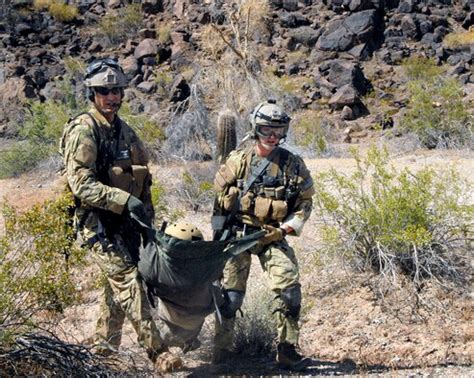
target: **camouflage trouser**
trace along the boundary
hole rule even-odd
[[[96,331],[96,342],[101,343],[105,342],[114,348],[118,348],[121,342],[122,328],[125,318],[129,319],[138,336],[138,343],[144,347],[151,358],[155,358],[157,353],[162,349],[162,342],[150,311],[150,307],[138,274],[137,267],[133,264],[130,254],[121,237],[117,235],[113,243],[103,245],[97,241],[92,248],[93,257],[107,278],[101,300],[100,311]]]
[[[276,319],[279,342],[286,342],[297,345],[299,334],[298,316],[291,316],[286,309],[286,305],[281,296],[282,291],[295,287],[299,288],[299,270],[294,251],[285,240],[277,243],[273,243],[264,247],[256,246],[251,252],[258,255],[261,266],[268,280],[269,286],[274,293],[274,312]],[[225,290],[233,290],[245,292],[251,264],[251,253],[245,252],[228,260],[224,269],[223,284]],[[232,336],[235,318],[229,319],[223,318],[223,322],[216,321],[215,348],[232,350],[233,336]]]

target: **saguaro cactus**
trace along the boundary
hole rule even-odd
[[[217,127],[217,156],[216,158],[219,164],[223,163],[228,155],[232,150],[236,148],[237,141],[236,134],[236,120],[235,116],[229,113],[221,113],[218,118]]]

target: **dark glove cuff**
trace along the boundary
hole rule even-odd
[[[279,229],[282,231],[282,238],[285,238],[287,236],[288,232],[287,233],[286,229],[282,228]]]

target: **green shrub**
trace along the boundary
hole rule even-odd
[[[129,124],[130,127],[132,127],[139,137],[144,143],[153,145],[164,140],[165,138],[165,133],[163,129],[154,121],[148,117],[144,115],[140,114],[133,114],[130,106],[126,103],[124,103],[121,108],[120,113],[120,117]]]
[[[0,152],[0,179],[18,176],[23,173],[28,172],[36,166],[38,162],[50,155],[54,150],[53,148],[42,143],[38,143],[27,141],[22,141],[14,144],[11,147]]]
[[[107,14],[101,18],[100,27],[104,35],[108,38],[111,43],[119,43],[136,34],[143,26],[143,17],[140,4],[128,4],[126,7],[119,9],[117,14]]]
[[[316,111],[308,110],[298,115],[293,122],[291,128],[295,143],[300,146],[308,148],[316,155],[324,155],[328,153],[329,145],[327,130],[324,128],[319,115]]]
[[[400,271],[406,274],[417,284],[424,278],[431,277],[453,281],[458,283],[463,281],[462,252],[470,247],[465,243],[472,234],[472,221],[474,214],[474,206],[467,204],[466,196],[472,192],[455,171],[437,172],[429,168],[424,168],[414,174],[407,169],[398,172],[388,165],[388,151],[371,147],[366,158],[362,159],[356,150],[351,151],[358,167],[350,177],[333,170],[319,174],[315,180],[316,195],[315,208],[324,221],[324,225],[321,230],[325,251],[337,254],[342,254],[347,260],[375,270],[384,277],[394,277],[395,272]]]
[[[407,84],[409,99],[408,107],[401,120],[401,131],[414,133],[423,145],[429,148],[444,147],[459,147],[472,145],[474,136],[474,121],[473,116],[469,114],[467,105],[463,101],[463,91],[459,82],[455,79],[440,75],[441,69],[428,60],[419,59],[406,66],[407,74],[411,79]]]
[[[53,201],[38,205],[23,213],[19,213],[11,206],[5,205],[3,209],[3,216],[5,220],[5,234],[0,240],[0,323],[6,329],[24,331],[29,328],[33,327],[59,313],[78,299],[78,294],[71,269],[81,264],[83,260],[83,252],[73,244],[74,236],[70,219],[69,209],[73,204],[73,200],[66,195]]]
[[[59,138],[61,137],[64,126],[70,117],[70,110],[67,105],[56,101],[47,101],[43,103],[39,102],[30,102],[29,104],[24,123],[20,127],[20,136],[28,140],[38,143],[42,143],[52,145],[57,145]]]
[[[255,356],[268,355],[272,350],[277,334],[277,330],[272,307],[272,294],[264,282],[253,282],[249,282],[248,288],[242,308],[242,317],[237,316],[236,321],[234,343],[236,352],[249,356]],[[255,277],[251,277],[250,280],[255,280]],[[263,277],[256,278],[261,281]]]
[[[79,12],[77,7],[73,5],[66,4],[60,0],[34,0],[33,7],[37,10],[47,10],[52,15],[55,20],[62,22],[69,22],[74,20],[77,16]]]
[[[167,192],[165,188],[165,185],[156,179],[154,179],[153,184],[151,188],[152,202],[154,206],[155,212],[155,220],[157,220],[158,227],[164,220],[171,222],[175,222],[184,216],[184,213],[178,209],[172,208],[169,204],[167,196]]]

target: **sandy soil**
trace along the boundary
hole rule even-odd
[[[212,366],[210,362],[212,320],[207,321],[200,337],[203,344],[202,348],[183,356],[185,368],[173,375],[181,376],[238,375],[337,375],[348,374],[404,376],[474,376],[473,362],[474,354],[474,330],[472,326],[474,314],[473,292],[462,295],[447,294],[434,287],[427,287],[422,295],[424,299],[436,298],[437,306],[423,307],[411,312],[412,296],[400,290],[381,302],[370,288],[373,283],[373,277],[346,271],[336,264],[310,265],[311,257],[317,252],[318,238],[315,232],[318,220],[312,217],[301,238],[289,238],[300,257],[304,300],[300,346],[303,353],[312,359],[312,364],[302,373],[279,371],[273,363],[274,355],[236,358],[232,366],[226,365]],[[67,309],[58,326],[58,333],[69,341],[80,342],[93,334],[98,306],[99,291],[92,285],[97,276],[97,268],[91,267],[81,273],[83,279],[78,287],[84,294],[83,304]],[[62,188],[54,172],[37,172],[18,178],[0,181],[0,196],[22,210],[55,196]],[[393,157],[392,162],[397,167],[407,167],[413,171],[428,165],[440,170],[453,166],[473,184],[474,154],[465,152],[429,151],[420,151],[415,153]],[[320,172],[333,167],[341,172],[349,173],[355,168],[352,159],[316,159],[307,161],[308,167],[314,172]],[[165,183],[167,188],[176,188],[182,171],[191,167],[153,167],[155,179]],[[203,230],[206,238],[210,238],[209,209],[203,208],[198,213],[190,210],[184,213],[186,220],[196,224]],[[146,366],[147,360],[136,344],[134,332],[128,323],[124,329],[123,344],[124,357],[138,352]],[[260,285],[260,268],[256,265],[252,271],[254,286]],[[2,221],[0,217],[0,234],[4,232]],[[170,202],[171,207],[179,205]]]

